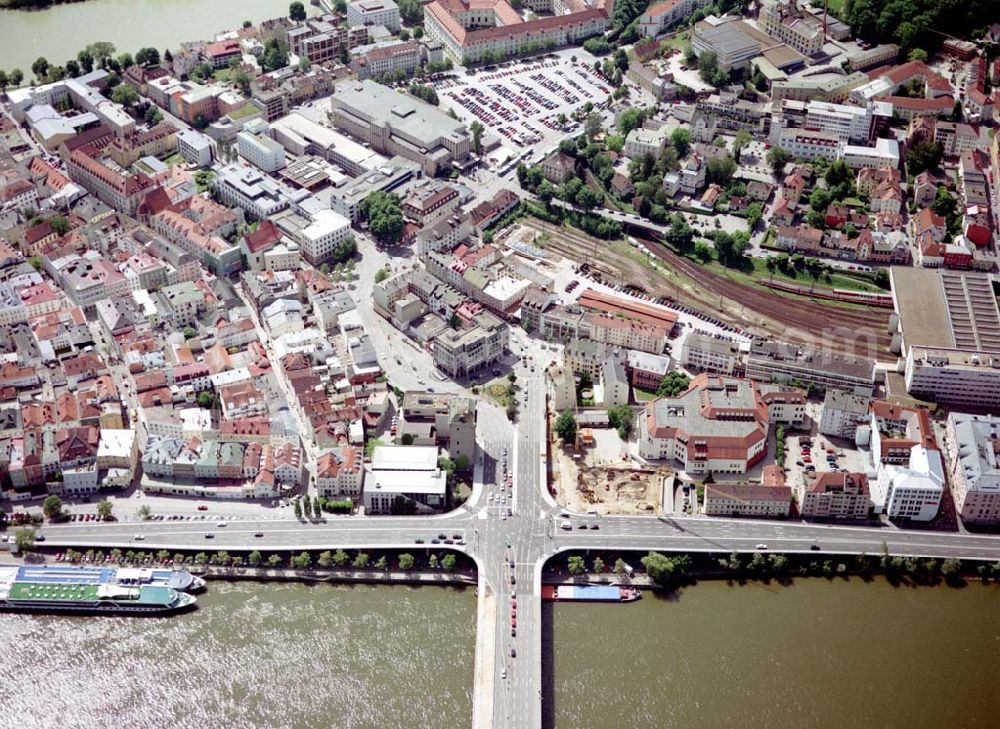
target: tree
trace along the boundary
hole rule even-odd
[[[441,563],[442,568],[448,571],[454,571],[457,565],[457,559],[453,553],[448,553],[442,558]]]
[[[628,135],[631,131],[641,126],[644,116],[643,111],[635,108],[629,108],[621,113],[618,122],[618,127],[620,132],[623,137]]]
[[[299,500],[295,500],[293,510],[294,508],[294,515],[296,519],[301,520],[303,513],[301,502]]]
[[[306,20],[306,12],[302,2],[295,1],[290,4],[289,9],[289,16],[291,20],[299,22]]]
[[[267,42],[265,46],[264,59],[264,69],[269,72],[282,68],[288,65],[288,57],[287,46],[282,42],[273,38]]]
[[[281,555],[277,554],[272,554],[268,559],[268,565],[273,568],[280,566],[284,561]]]
[[[906,170],[909,175],[915,176],[929,169],[937,169],[943,156],[943,144],[927,139],[920,139],[909,147],[906,152]]]
[[[718,87],[726,85],[729,81],[729,73],[718,67],[718,55],[713,52],[707,52],[700,55],[698,59],[698,65],[699,75],[705,83]]]
[[[17,550],[21,553],[31,551],[35,545],[36,531],[34,528],[27,527],[18,529],[15,533],[15,543]]]
[[[407,571],[413,568],[415,560],[411,554],[407,553],[403,553],[399,555],[398,564],[400,570]]]
[[[752,232],[763,217],[763,205],[759,202],[754,202],[747,207],[744,213],[746,217],[749,228]]]
[[[374,565],[375,569],[383,571],[388,571],[388,561],[386,556],[382,554],[376,561]]]
[[[19,87],[22,82],[24,77],[23,73],[20,69],[16,68],[9,73],[9,79],[11,86],[15,87]]]
[[[369,558],[367,554],[363,552],[359,552],[355,557],[351,565],[356,569],[366,569],[368,565]]]
[[[248,95],[250,92],[250,88],[252,79],[249,73],[242,68],[238,68],[230,77],[230,81],[239,88],[244,95]]]
[[[389,276],[391,272],[388,267],[382,267],[375,273],[374,278],[374,282],[377,284],[383,282]]]
[[[40,82],[44,80],[48,73],[49,67],[49,62],[43,57],[38,57],[32,64],[31,69],[36,79]]]
[[[576,555],[571,555],[567,561],[567,568],[570,574],[577,575],[583,574],[586,570],[586,568],[583,557]]]
[[[107,521],[113,516],[113,507],[110,501],[106,499],[101,499],[96,505],[97,512],[100,519]]]
[[[780,177],[783,173],[785,166],[792,159],[792,155],[788,151],[781,147],[776,145],[769,150],[766,156],[768,164],[769,164],[775,177]]]
[[[557,417],[554,428],[556,433],[565,444],[575,444],[576,439],[577,423],[572,411],[566,410]]]
[[[302,500],[302,512],[306,518],[310,518],[312,513],[311,500],[309,494],[304,494]]]
[[[736,160],[728,154],[722,157],[711,157],[706,164],[706,178],[709,183],[715,183],[721,185],[726,185],[732,177],[737,168]]]
[[[670,584],[674,577],[682,575],[690,563],[690,558],[685,555],[680,555],[670,558],[660,553],[651,551],[640,560],[647,574],[658,584],[662,586]]]
[[[592,568],[593,572],[598,573],[604,572],[606,566],[603,560],[599,557],[594,557],[592,564]]]
[[[689,129],[684,127],[677,127],[671,134],[671,143],[677,154],[678,158],[682,158],[686,156],[690,148],[691,140],[691,133]]]
[[[954,558],[947,558],[941,563],[940,570],[943,577],[949,582],[954,582],[960,577],[961,571],[961,560]]]
[[[334,565],[338,567],[343,567],[349,561],[349,557],[347,553],[342,549],[337,549],[333,555],[332,560]]]
[[[215,397],[211,391],[203,391],[198,394],[196,400],[199,407],[208,410],[212,409],[215,405]]]
[[[262,560],[262,555],[260,551],[255,549],[248,554],[248,562],[251,567],[256,567],[260,565]]]
[[[438,569],[438,558],[436,554],[431,554],[428,559],[428,565],[430,569]]]
[[[362,201],[360,205],[360,212],[368,221],[372,232],[381,243],[393,244],[398,241],[405,225],[398,195],[381,191],[375,191],[368,194]]]
[[[94,61],[95,65],[104,68],[115,51],[115,47],[113,43],[100,41],[88,45],[86,49]]]
[[[143,504],[138,508],[135,515],[143,521],[147,521],[151,518],[152,514],[150,506],[147,504]]]
[[[134,59],[136,64],[147,67],[153,67],[159,65],[160,61],[160,56],[157,48],[147,47],[145,48],[140,48],[137,52]]]
[[[120,84],[114,88],[111,97],[113,101],[127,108],[132,107],[139,99],[139,95],[135,87],[130,84]]]
[[[317,520],[322,519],[322,505],[318,497],[313,500],[313,518]]]
[[[293,565],[299,569],[308,569],[311,565],[311,557],[309,553],[304,551],[297,556],[293,558]]]
[[[63,509],[63,502],[57,495],[50,495],[43,501],[42,510],[45,517],[51,521],[55,520],[62,515]]]
[[[573,200],[577,206],[587,211],[591,210],[602,202],[602,197],[587,185],[582,185]]]
[[[736,133],[733,146],[733,151],[736,162],[740,161],[742,149],[752,141],[752,137],[748,131],[744,129],[740,129]]]
[[[611,427],[616,429],[619,435],[623,440],[627,440],[633,428],[635,415],[631,408],[627,405],[619,405],[608,408],[608,420]]]
[[[588,137],[593,137],[600,132],[603,126],[603,121],[601,116],[597,111],[593,111],[586,115],[584,126],[584,130]]]
[[[150,126],[155,126],[163,120],[163,116],[160,110],[155,105],[149,105],[144,114],[144,121]]]
[[[627,563],[623,559],[619,558],[615,561],[613,568],[613,572],[616,574],[622,574],[627,572]]]
[[[424,15],[423,8],[419,0],[401,0],[398,4],[401,20],[406,24],[411,26],[420,24],[423,20]]]
[[[65,66],[66,74],[72,78],[75,78],[79,76],[81,72],[80,66],[76,60],[71,59],[66,62]]]
[[[955,122],[960,122],[963,117],[963,106],[961,100],[956,100],[954,104],[951,116],[951,120]]]
[[[94,57],[87,48],[78,52],[77,59],[79,66],[84,73],[89,73],[93,70],[94,64]]]
[[[675,397],[686,391],[690,383],[690,378],[682,372],[678,371],[673,371],[666,374],[657,391],[657,395],[661,397]]]
[[[472,135],[472,149],[475,154],[479,155],[482,151],[482,135],[484,131],[484,127],[478,120],[474,120],[470,125],[469,130]]]
[[[909,53],[907,57],[909,61],[916,61],[925,62],[928,60],[928,56],[927,51],[922,48],[913,48]]]

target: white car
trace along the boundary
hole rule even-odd
[[[767,544],[765,543],[759,543],[755,545],[755,549],[760,550],[767,550],[768,548]]]

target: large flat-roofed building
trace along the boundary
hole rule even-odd
[[[391,0],[353,0],[346,5],[346,19],[349,26],[354,27],[381,25],[393,32],[398,32],[400,28],[400,14],[398,6]]]
[[[230,164],[220,169],[212,182],[213,188],[218,194],[221,201],[226,205],[232,207],[239,207],[252,217],[262,220],[288,207],[289,200],[285,190],[254,168],[238,164]]]
[[[274,173],[285,166],[285,149],[277,142],[263,132],[255,133],[245,130],[237,133],[237,148],[241,157],[258,168],[269,173]]]
[[[871,395],[875,382],[875,360],[861,357],[851,358],[827,352],[814,352],[802,349],[794,344],[758,340],[752,343],[747,363],[747,377],[766,382],[799,382],[805,385],[810,384],[824,388],[840,388],[863,394]]]
[[[798,389],[758,383],[747,380],[701,374],[692,381],[687,391],[673,398],[659,398],[647,404],[644,414],[639,417],[639,452],[642,457],[652,460],[676,460],[688,474],[728,473],[741,474],[763,458],[766,452],[770,425],[777,422],[800,424],[805,416],[805,393]]]
[[[372,463],[367,466],[364,480],[363,501],[366,511],[372,513],[411,512],[432,512],[442,510],[446,503],[447,473],[438,466],[438,448],[434,446],[376,446],[373,451]]]
[[[910,396],[960,407],[1000,408],[1000,312],[988,275],[936,269],[893,267],[890,272],[894,304],[898,322],[892,345],[905,359],[905,387]]]
[[[610,26],[611,4],[610,0],[531,0],[525,5],[533,11],[548,14],[531,20],[526,20],[505,0],[434,0],[424,6],[426,34],[441,43],[445,53],[457,63],[466,64],[481,61],[487,53],[499,59],[532,49],[537,50],[570,44],[601,33]]]
[[[743,69],[749,66],[751,59],[759,56],[764,49],[778,44],[764,33],[754,28],[747,23],[736,18],[710,16],[696,24],[692,40],[692,48],[700,55],[704,53],[716,53],[719,68],[726,71]]]
[[[771,86],[771,97],[774,102],[785,100],[807,101],[815,99],[835,103],[842,103],[846,101],[851,91],[869,82],[868,75],[858,71],[845,76],[839,74],[816,77],[794,78],[774,81]]]
[[[635,320],[661,328],[668,332],[672,331],[677,321],[678,317],[675,313],[665,308],[633,299],[603,292],[588,288],[581,295],[578,304],[582,307],[604,313]]]
[[[356,142],[338,131],[318,123],[298,112],[294,112],[270,124],[274,139],[284,147],[289,153],[297,155],[316,155],[336,165],[349,175],[358,176],[384,166],[388,160],[382,155],[363,145]]]
[[[1000,524],[1000,417],[971,415],[962,413],[950,413],[947,422],[947,452],[951,486],[957,512],[965,522],[980,524]]]
[[[369,80],[339,84],[331,98],[332,121],[339,128],[384,154],[399,155],[420,164],[428,175],[433,175],[454,163],[461,163],[469,157],[470,137],[465,125],[429,104]]]

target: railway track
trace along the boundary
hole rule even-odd
[[[530,220],[530,226],[549,234],[546,249],[579,262],[599,262],[618,271],[621,279],[609,283],[638,284],[652,295],[666,297],[747,329],[813,348],[826,348],[841,354],[850,354],[888,361],[895,361],[889,350],[891,338],[887,332],[889,314],[885,309],[833,306],[817,301],[774,293],[738,282],[699,266],[659,243],[644,241],[646,246],[664,267],[695,283],[694,287],[672,282],[605,242],[598,241],[582,233],[537,220]]]

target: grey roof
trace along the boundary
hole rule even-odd
[[[468,135],[465,125],[427,103],[394,90],[370,80],[357,82],[346,82],[338,85],[333,96],[334,105],[361,116],[370,121],[376,120],[390,125],[393,130],[431,149],[439,145],[442,138],[449,138],[454,142],[459,142]]]

